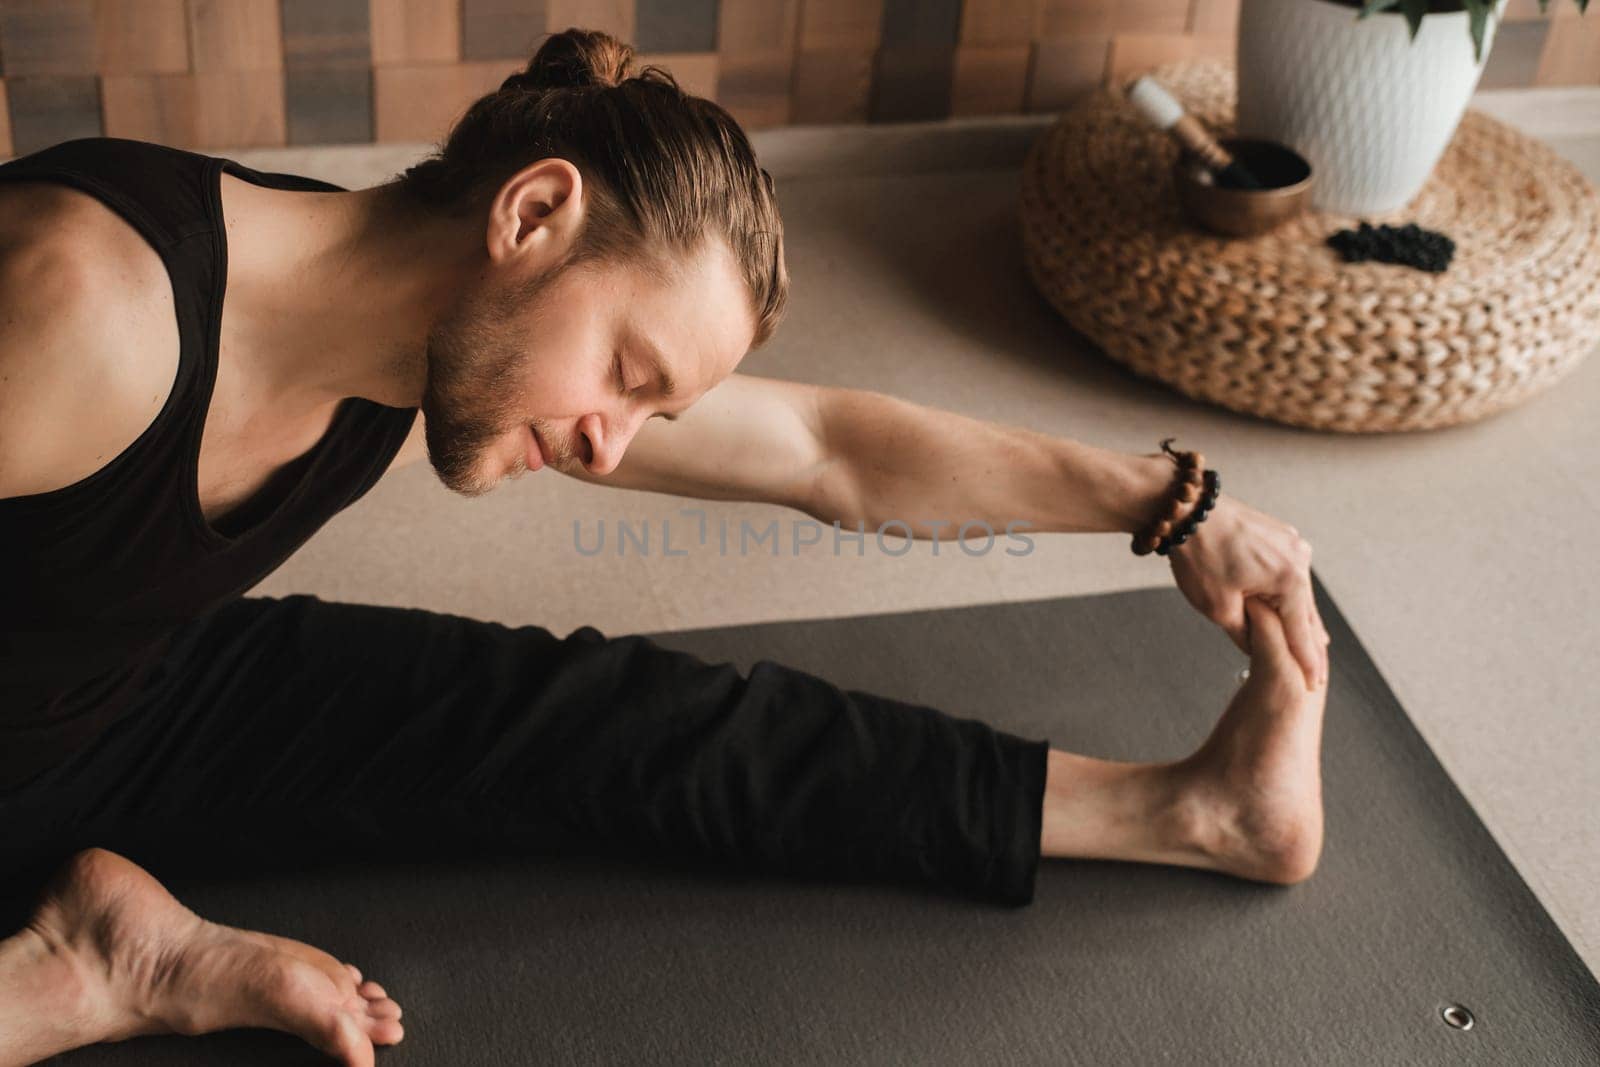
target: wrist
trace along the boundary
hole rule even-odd
[[[1146,526],[1135,531],[1130,548],[1137,557],[1153,553],[1165,556],[1185,544],[1214,508],[1221,489],[1220,474],[1206,467],[1204,454],[1196,450],[1173,451],[1169,446],[1175,438],[1168,438],[1160,442],[1163,456],[1173,461],[1176,467],[1170,497],[1157,517]]]
[[[1226,537],[1226,528],[1232,520],[1231,502],[1219,492],[1208,514],[1203,521],[1196,525],[1184,543],[1170,547],[1167,553],[1167,559],[1181,555],[1190,555],[1197,540],[1204,536],[1208,544],[1218,541]],[[1188,517],[1198,505],[1198,501],[1186,511],[1184,518]]]
[[[1118,523],[1116,530],[1133,536],[1146,528],[1164,513],[1172,496],[1175,474],[1174,463],[1162,453],[1124,456],[1116,499],[1109,505]]]

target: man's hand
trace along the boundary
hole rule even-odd
[[[1315,605],[1310,576],[1311,546],[1294,527],[1219,493],[1215,506],[1185,543],[1168,553],[1176,584],[1197,610],[1223,628],[1242,652],[1251,653],[1244,599],[1255,595],[1274,607],[1281,619],[1289,647],[1305,672],[1308,686],[1317,687],[1327,681],[1329,637]]]

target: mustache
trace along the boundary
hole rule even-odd
[[[561,467],[568,466],[575,458],[575,451],[546,425],[541,420],[535,419],[525,424],[534,431],[550,456],[549,465]]]

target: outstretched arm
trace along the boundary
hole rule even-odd
[[[1171,459],[1158,452],[1137,456],[925,406],[871,391],[823,387],[733,374],[672,424],[645,424],[616,470],[593,481],[705,498],[762,500],[794,507],[824,522],[876,530],[891,519],[906,523],[915,539],[954,538],[964,522],[1044,532],[1135,532],[1163,512],[1174,474]],[[1187,542],[1167,555],[1176,584],[1195,608],[1222,628],[1243,652],[1251,651],[1244,597],[1258,595],[1278,610],[1289,643],[1314,688],[1327,680],[1327,634],[1316,608],[1310,578],[1311,546],[1294,527],[1222,493],[1211,513]]]
[[[984,523],[996,531],[1021,522],[1022,529],[1046,532],[1132,532],[1159,511],[1172,478],[1170,461],[1162,457],[1129,455],[1022,428],[982,420],[869,391],[836,389],[824,391],[821,407],[822,437],[828,452],[838,460],[830,478],[823,482],[822,518],[851,524],[863,519],[870,530],[892,519],[909,524],[916,538],[950,537],[963,522]]]
[[[649,420],[639,429],[617,468],[602,477],[577,467],[562,472],[596,484],[707,499],[750,500],[787,505],[828,524],[876,530],[891,519],[906,523],[916,539],[953,539],[963,523],[987,523],[994,531],[1045,532],[1119,532],[1131,534],[1161,513],[1174,474],[1171,460],[1158,452],[1138,456],[937,409],[871,391],[818,386],[734,373],[673,421]],[[1222,628],[1242,651],[1250,652],[1244,597],[1258,595],[1279,611],[1289,642],[1313,687],[1326,678],[1326,633],[1316,609],[1310,582],[1311,547],[1295,528],[1223,493],[1197,533],[1168,556],[1177,586],[1198,610]]]
[[[600,477],[578,468],[565,473],[593,483],[709,499],[759,500],[797,508],[824,522],[874,529],[892,519],[907,523],[917,539],[950,538],[961,523],[981,521],[1000,531],[1011,521],[1034,531],[1132,531],[1159,510],[1171,477],[1171,462],[1162,456],[1131,456],[1020,428],[987,422],[879,393],[732,374],[673,422],[646,422],[615,470]]]

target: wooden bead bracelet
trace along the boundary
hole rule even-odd
[[[1175,452],[1168,445],[1176,438],[1167,438],[1161,442],[1161,449],[1174,459],[1177,471],[1173,498],[1161,516],[1134,536],[1131,547],[1135,555],[1142,556],[1153,552],[1166,557],[1173,548],[1184,544],[1214,506],[1220,490],[1220,476],[1216,471],[1204,469],[1204,455],[1195,451]],[[1195,505],[1186,517],[1179,519],[1184,510],[1191,504]]]

